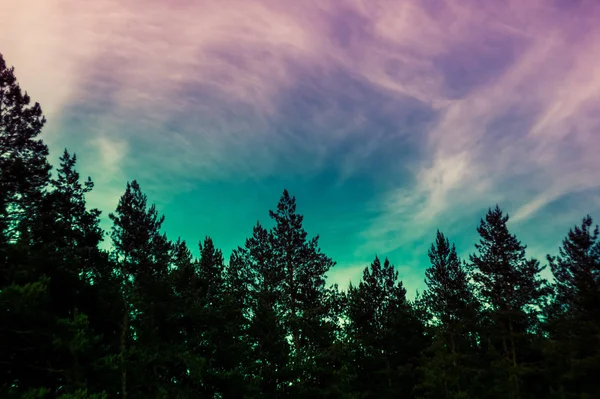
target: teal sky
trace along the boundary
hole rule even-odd
[[[369,1],[347,0],[304,1],[242,0],[211,1],[103,0],[84,2],[73,0],[22,0],[1,5],[0,48],[8,64],[14,65],[20,84],[41,105],[49,121],[43,135],[55,162],[64,147],[78,154],[80,172],[97,182],[88,202],[104,211],[104,227],[128,180],[137,179],[151,201],[166,215],[165,230],[173,240],[180,236],[197,252],[196,243],[209,234],[226,256],[249,236],[257,219],[268,226],[268,210],[274,208],[285,187],[295,196],[309,235],[321,235],[321,249],[339,263],[328,277],[344,286],[359,279],[363,269],[377,254],[394,262],[411,295],[421,287],[428,262],[427,251],[439,227],[456,245],[461,256],[472,252],[479,220],[496,202],[511,215],[510,229],[530,248],[529,255],[543,258],[546,253],[555,253],[567,231],[587,213],[600,218],[600,111],[600,3],[594,0],[505,0],[489,2],[470,0]]]

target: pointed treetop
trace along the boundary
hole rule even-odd
[[[513,258],[523,258],[525,254],[526,245],[523,245],[514,235],[509,232],[507,225],[509,218],[509,214],[504,214],[497,204],[494,209],[489,209],[484,219],[482,219],[477,229],[480,236],[480,241],[474,245],[479,250],[485,250],[487,255],[497,257],[503,254],[507,255]],[[500,248],[492,249],[493,247],[500,245],[505,246],[509,251],[500,251]],[[474,261],[472,255],[470,260]]]
[[[14,68],[8,68],[0,53],[0,172],[0,229],[0,233],[5,233],[9,242],[18,236],[16,224],[35,208],[39,205],[44,189],[49,181],[51,166],[47,160],[48,149],[44,142],[37,138],[46,122],[39,103],[31,105],[29,96],[21,90],[14,73]]]
[[[559,250],[559,255],[555,257],[548,255],[547,259],[554,277],[558,291],[559,299],[565,306],[570,307],[583,301],[591,302],[597,300],[597,292],[600,292],[600,232],[598,226],[593,227],[593,219],[587,214],[583,219],[581,224],[570,229]]]
[[[75,153],[70,154],[65,147],[63,154],[59,159],[61,164],[57,170],[57,178],[51,181],[56,188],[62,189],[68,192],[72,191],[76,192],[80,191],[85,194],[91,192],[94,186],[94,184],[89,176],[82,187],[80,180],[79,182],[80,176],[75,167],[77,162],[77,157]]]
[[[170,243],[160,231],[165,218],[163,214],[160,217],[154,204],[149,207],[147,205],[147,197],[141,190],[137,180],[127,182],[125,193],[120,198],[115,212],[108,215],[113,222],[111,236],[116,252],[126,256],[133,254],[140,259],[155,256],[164,256],[164,249],[170,250]]]
[[[290,195],[287,189],[284,189],[283,193],[278,203],[276,211],[270,210],[269,213],[271,218],[277,220],[284,218],[290,218],[295,215],[299,219],[299,223],[301,223],[303,218],[301,215],[296,215],[296,201],[295,197]]]

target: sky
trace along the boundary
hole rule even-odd
[[[440,228],[466,259],[474,250],[476,227],[488,208],[497,204],[510,215],[509,227],[528,247],[528,255],[544,260],[546,253],[555,253],[568,230],[587,214],[600,219],[600,1],[593,0],[107,0],[23,0],[0,3],[0,51],[13,67],[22,88],[41,104],[48,121],[41,138],[49,145],[54,164],[65,147],[77,154],[80,174],[92,177],[96,185],[88,204],[102,210],[104,228],[127,182],[134,179],[166,218],[164,228],[171,239],[181,236],[197,254],[197,242],[209,234],[227,259],[232,249],[243,244],[257,221],[269,226],[268,209],[274,209],[285,187],[295,196],[309,236],[319,235],[322,250],[337,262],[328,279],[345,287],[349,281],[358,282],[364,269],[377,255],[391,259],[410,294],[422,289],[428,249]]]

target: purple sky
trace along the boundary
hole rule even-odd
[[[181,235],[193,245],[208,233],[227,254],[248,236],[256,219],[264,221],[285,186],[296,195],[310,234],[321,234],[323,249],[339,263],[330,278],[345,285],[376,255],[389,255],[410,288],[419,288],[427,262],[426,251],[439,227],[456,243],[462,255],[472,252],[476,224],[487,208],[497,203],[511,215],[511,227],[530,248],[530,255],[541,257],[555,251],[568,229],[587,213],[600,218],[600,2],[593,0],[386,0],[353,1],[163,0],[20,0],[1,3],[0,48],[8,64],[14,65],[21,85],[41,105],[49,121],[44,136],[55,160],[64,146],[77,153],[82,174],[91,174],[97,188],[89,202],[107,213],[113,210],[127,180],[136,179],[167,218],[166,227],[171,238]]]

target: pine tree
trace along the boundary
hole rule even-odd
[[[600,236],[597,225],[594,229],[592,219],[588,214],[579,225],[570,230],[561,247],[558,256],[547,256],[554,278],[555,295],[547,311],[547,329],[549,333],[550,346],[549,351],[555,365],[550,378],[555,391],[563,393],[557,397],[575,398],[600,396],[600,390],[594,379],[600,369]]]
[[[0,56],[0,232],[0,236],[3,240],[0,244],[0,250],[6,242],[15,240],[19,230],[19,222],[29,217],[35,213],[49,180],[51,167],[47,160],[48,148],[38,137],[46,121],[38,103],[30,105],[31,100],[27,93],[23,93],[16,79],[13,68],[8,68],[1,53]]]
[[[51,180],[51,188],[45,197],[44,214],[36,231],[39,235],[36,240],[41,246],[33,246],[35,252],[43,255],[35,262],[53,266],[49,272],[52,309],[59,329],[55,332],[53,345],[62,361],[64,371],[64,380],[61,385],[62,395],[73,394],[89,390],[86,381],[94,374],[93,370],[104,357],[96,358],[105,331],[103,326],[112,324],[107,314],[100,315],[96,311],[98,304],[94,298],[98,293],[94,286],[94,277],[101,272],[105,274],[110,266],[98,247],[103,238],[103,233],[99,227],[100,211],[96,209],[88,210],[86,204],[86,194],[92,190],[93,184],[90,178],[82,185],[76,167],[76,155],[70,155],[66,149],[61,157],[56,179]],[[115,294],[111,299],[119,299]],[[97,318],[90,321],[90,316]]]
[[[583,219],[581,226],[576,226],[570,230],[559,251],[559,255],[555,257],[548,256],[548,261],[554,277],[558,303],[562,306],[560,312],[573,314],[582,312],[597,311],[600,273],[600,233],[597,225],[592,231],[593,221],[589,215]]]
[[[497,207],[488,211],[477,230],[481,239],[475,246],[479,253],[469,256],[473,269],[473,278],[477,286],[484,308],[483,312],[486,331],[483,338],[492,371],[489,393],[494,397],[520,398],[533,397],[540,394],[528,392],[529,388],[533,389],[536,376],[534,365],[541,360],[532,346],[536,339],[535,333],[539,326],[539,313],[544,299],[548,292],[546,285],[539,273],[544,269],[536,259],[527,259],[525,253],[526,247],[508,230],[507,223],[509,217]]]
[[[365,398],[396,397],[414,397],[414,389],[417,384],[417,376],[418,358],[426,343],[422,324],[410,302],[406,298],[406,291],[394,267],[386,257],[383,266],[377,256],[372,264],[364,270],[363,277],[357,288],[351,285],[348,292],[348,299],[346,333],[353,352],[353,371],[356,376],[353,390]]]
[[[21,92],[14,75],[14,69],[7,68],[0,54],[0,223],[1,227],[0,250],[1,254],[0,301],[2,309],[0,338],[5,345],[1,351],[2,359],[11,359],[5,366],[6,377],[0,389],[4,395],[47,395],[66,397],[73,394],[94,396],[85,386],[91,372],[93,352],[98,350],[100,337],[93,329],[86,311],[90,309],[86,271],[97,263],[97,246],[103,236],[97,225],[99,211],[86,209],[85,195],[92,187],[91,180],[83,189],[79,182],[79,176],[75,170],[75,159],[65,151],[56,180],[50,180],[50,167],[46,158],[49,150],[38,137],[45,122],[39,104],[30,105],[29,97]]]
[[[314,368],[320,364],[322,355],[328,350],[333,340],[334,326],[327,319],[328,310],[326,306],[327,292],[325,288],[326,273],[336,264],[320,250],[317,236],[309,240],[303,226],[303,216],[296,212],[296,200],[285,189],[275,211],[268,212],[275,225],[269,235],[273,256],[273,266],[281,273],[281,298],[282,320],[289,336],[291,337],[292,363],[298,383],[296,387],[298,394],[306,394],[315,393],[318,386],[324,386],[326,382],[318,377]]]
[[[226,292],[224,260],[221,251],[215,248],[211,237],[206,237],[203,243],[199,243],[200,251],[200,258],[196,268],[196,287],[188,291],[189,302],[185,305],[190,328],[187,333],[187,352],[191,355],[190,378],[201,381],[201,389],[204,397],[222,397],[227,398],[240,397],[245,390],[244,375],[242,371],[240,356],[245,352],[239,337],[242,333],[241,324],[235,307],[231,306],[233,298]]]
[[[425,364],[424,387],[428,397],[445,398],[465,398],[472,387],[473,373],[476,367],[475,358],[477,354],[477,329],[479,304],[473,292],[466,269],[458,257],[454,245],[438,230],[435,243],[431,247],[428,253],[431,265],[425,272],[426,289],[419,301],[427,314],[427,319],[433,340],[433,345],[429,349],[429,355]]]
[[[251,388],[258,395],[267,398],[275,398],[288,393],[291,382],[289,362],[290,358],[290,347],[286,338],[286,331],[281,317],[282,273],[275,265],[274,260],[275,255],[270,245],[269,232],[258,223],[253,230],[253,235],[246,240],[245,247],[236,249],[231,258],[236,262],[230,265],[229,277],[233,277],[231,286],[239,292],[247,291],[247,313],[249,317],[249,323],[247,334],[252,350],[250,356],[252,360],[248,366],[248,370],[251,381]],[[235,285],[247,283],[247,287],[243,288]]]
[[[344,338],[343,324],[345,307],[347,303],[345,292],[339,290],[338,284],[334,284],[326,290],[326,295],[323,304],[327,312],[324,319],[328,328],[324,330],[328,343],[327,347],[322,349],[319,354],[319,361],[315,363],[313,371],[315,379],[320,382],[303,392],[311,397],[332,398],[353,398],[351,391],[353,376],[348,364],[351,358],[351,351]]]
[[[206,363],[206,359],[199,356],[196,346],[198,338],[202,331],[200,327],[202,322],[202,305],[198,293],[202,291],[203,283],[199,277],[197,262],[193,257],[185,242],[179,238],[173,245],[171,253],[171,267],[169,275],[173,294],[173,320],[171,324],[175,337],[173,341],[172,350],[176,355],[170,370],[176,383],[170,393],[171,397],[179,397],[183,398],[192,397],[203,391],[203,379],[198,377],[198,369],[202,370],[202,366]]]
[[[276,225],[268,231],[258,223],[253,230],[253,236],[246,241],[246,246],[234,252],[238,273],[243,271],[244,278],[248,283],[250,326],[248,332],[254,343],[256,364],[260,365],[255,372],[256,380],[262,391],[272,395],[286,393],[292,395],[310,395],[327,388],[330,383],[323,375],[324,366],[330,362],[329,355],[334,338],[335,326],[328,316],[327,301],[328,293],[325,287],[325,274],[335,263],[318,248],[318,237],[309,240],[302,224],[303,216],[297,213],[295,199],[285,189],[276,210],[269,213]]]
[[[54,368],[55,357],[52,348],[52,336],[55,331],[56,323],[52,316],[50,285],[52,281],[47,274],[48,268],[35,262],[35,258],[42,258],[41,254],[33,252],[31,245],[37,241],[32,229],[42,217],[40,209],[43,204],[44,192],[48,185],[50,166],[47,161],[48,150],[45,144],[37,138],[45,122],[39,104],[30,105],[30,97],[21,91],[14,74],[14,68],[8,68],[0,53],[0,375],[0,397],[16,397],[37,392],[56,392],[61,371]]]
[[[172,314],[173,292],[169,277],[172,244],[160,230],[165,216],[159,216],[155,206],[147,207],[147,196],[143,194],[137,181],[128,182],[125,193],[121,196],[116,211],[108,216],[114,222],[111,235],[114,248],[114,254],[121,277],[125,312],[122,327],[122,385],[121,395],[131,397],[166,397],[173,382],[168,366],[175,358],[171,350],[171,341],[177,338],[178,333],[169,327]]]
[[[77,159],[76,154],[72,155],[65,149],[60,161],[60,166],[57,172],[57,178],[51,181],[52,192],[48,196],[56,213],[56,222],[62,225],[65,233],[69,233],[69,238],[65,239],[69,252],[82,252],[76,255],[82,264],[93,267],[93,260],[84,258],[96,252],[97,248],[103,239],[103,233],[99,226],[101,212],[97,209],[88,210],[86,204],[86,195],[93,190],[94,184],[89,176],[82,186],[80,182],[80,176],[75,167]],[[93,278],[95,271],[92,269],[84,271],[85,278]]]

